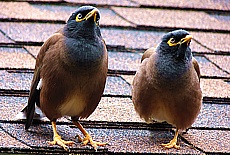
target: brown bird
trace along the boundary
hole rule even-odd
[[[202,101],[202,94],[199,81],[200,77],[200,71],[198,63],[193,56],[189,47],[192,37],[186,30],[175,30],[164,35],[161,41],[156,48],[150,48],[143,55],[141,64],[135,75],[132,86],[132,99],[137,112],[146,122],[150,122],[154,120],[162,122],[165,121],[176,127],[176,132],[174,137],[168,144],[161,144],[167,148],[180,148],[177,144],[178,129],[185,129],[191,126],[194,122],[200,110]]]
[[[87,118],[96,108],[100,100],[104,90],[107,74],[108,66],[107,49],[100,32],[99,24],[100,14],[97,8],[90,6],[82,6],[75,11],[70,17],[64,27],[47,39],[42,46],[37,56],[33,80],[32,81],[29,97],[28,104],[24,111],[26,112],[27,120],[25,125],[25,129],[29,128],[32,122],[36,104],[48,118],[51,121],[53,130],[54,140],[48,143],[54,145],[56,144],[62,146],[65,150],[69,150],[67,145],[75,144],[73,141],[64,141],[57,132],[56,125],[56,120],[64,115],[71,116],[73,123],[78,127],[85,137],[82,142],[85,146],[89,142],[94,148],[96,150],[98,146],[103,146],[107,143],[101,143],[93,141],[92,138],[79,122],[79,118]]]

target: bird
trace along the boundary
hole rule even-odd
[[[66,141],[61,138],[57,131],[56,120],[64,116],[70,116],[74,125],[76,125],[85,137],[81,140],[83,145],[91,144],[96,151],[99,146],[104,146],[108,143],[97,142],[93,140],[91,136],[83,127],[80,123],[79,119],[88,117],[95,110],[101,99],[105,86],[108,68],[108,56],[105,42],[101,35],[99,24],[100,16],[100,12],[96,7],[90,6],[81,6],[72,13],[64,26],[48,38],[43,44],[37,56],[36,61],[33,79],[32,80],[27,106],[21,111],[24,111],[26,116],[25,129],[28,130],[32,123],[35,112],[35,105],[40,108],[45,115],[51,122],[54,136],[53,141],[47,141],[51,145],[59,145],[69,152],[69,146],[75,143],[72,141]]]
[[[142,119],[149,123],[153,121],[166,122],[172,125],[176,128],[174,138],[168,143],[160,145],[166,148],[174,148],[179,149],[180,147],[177,143],[177,139],[179,130],[183,130],[189,128],[195,121],[200,111],[202,103],[202,92],[200,86],[200,70],[198,62],[193,56],[190,47],[190,43],[193,37],[188,31],[182,29],[178,29],[169,32],[164,35],[156,48],[150,48],[143,54],[140,65],[135,74],[132,84],[132,100],[136,111]]]

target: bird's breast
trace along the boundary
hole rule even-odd
[[[164,59],[160,59],[160,61],[157,61],[155,65],[155,70],[156,68],[155,75],[159,78],[164,82],[165,81],[170,82],[178,81],[178,79],[180,79],[187,78],[183,76],[188,74],[185,73],[189,72],[190,69],[192,64],[189,62],[176,62],[172,60]]]
[[[67,48],[65,55],[65,59],[68,65],[81,67],[90,68],[90,67],[100,65],[104,55],[104,48],[105,48],[101,40],[99,39],[80,40],[72,39],[68,39],[64,42],[66,42]]]
[[[64,102],[66,103],[61,104],[61,106],[59,108],[60,112],[63,117],[65,115],[70,116],[75,116],[81,113],[84,109],[86,105],[84,100],[80,94],[81,93],[73,93],[75,94],[71,96]]]

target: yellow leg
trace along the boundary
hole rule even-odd
[[[176,129],[176,132],[174,137],[170,142],[166,144],[163,144],[161,145],[167,148],[173,148],[173,147],[177,149],[178,149],[181,147],[175,143],[177,143],[178,131],[178,129]]]
[[[109,143],[104,143],[93,141],[92,137],[90,135],[83,127],[78,121],[73,121],[73,125],[74,123],[79,129],[85,137],[83,140],[78,134],[78,138],[80,142],[82,142],[83,145],[87,145],[89,143],[93,146],[96,151],[97,151],[97,147],[100,146],[104,146],[108,144]]]
[[[54,137],[54,140],[53,141],[49,141],[47,142],[51,145],[58,145],[62,147],[67,151],[69,151],[69,149],[67,145],[72,145],[75,143],[72,141],[66,141],[62,140],[60,135],[57,133],[56,122],[54,121],[51,122],[52,125]]]

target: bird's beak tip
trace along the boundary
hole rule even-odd
[[[192,35],[186,35],[186,37],[184,39],[186,42],[191,40],[193,37]]]
[[[87,20],[92,17],[94,18],[94,22],[97,23],[97,14],[99,14],[99,10],[96,8],[95,8],[89,12],[84,18],[78,19],[76,16],[76,21],[79,22],[86,20]]]
[[[186,35],[185,38],[184,37],[181,41],[181,44],[186,43],[188,44],[190,42],[193,37],[192,35]]]
[[[100,12],[99,11],[97,8],[94,8],[93,10],[89,12],[86,16],[86,20],[87,20],[91,17],[94,16],[94,21],[96,21],[96,14]]]
[[[188,38],[186,39],[190,40],[194,37],[192,35],[188,35],[184,38]]]

